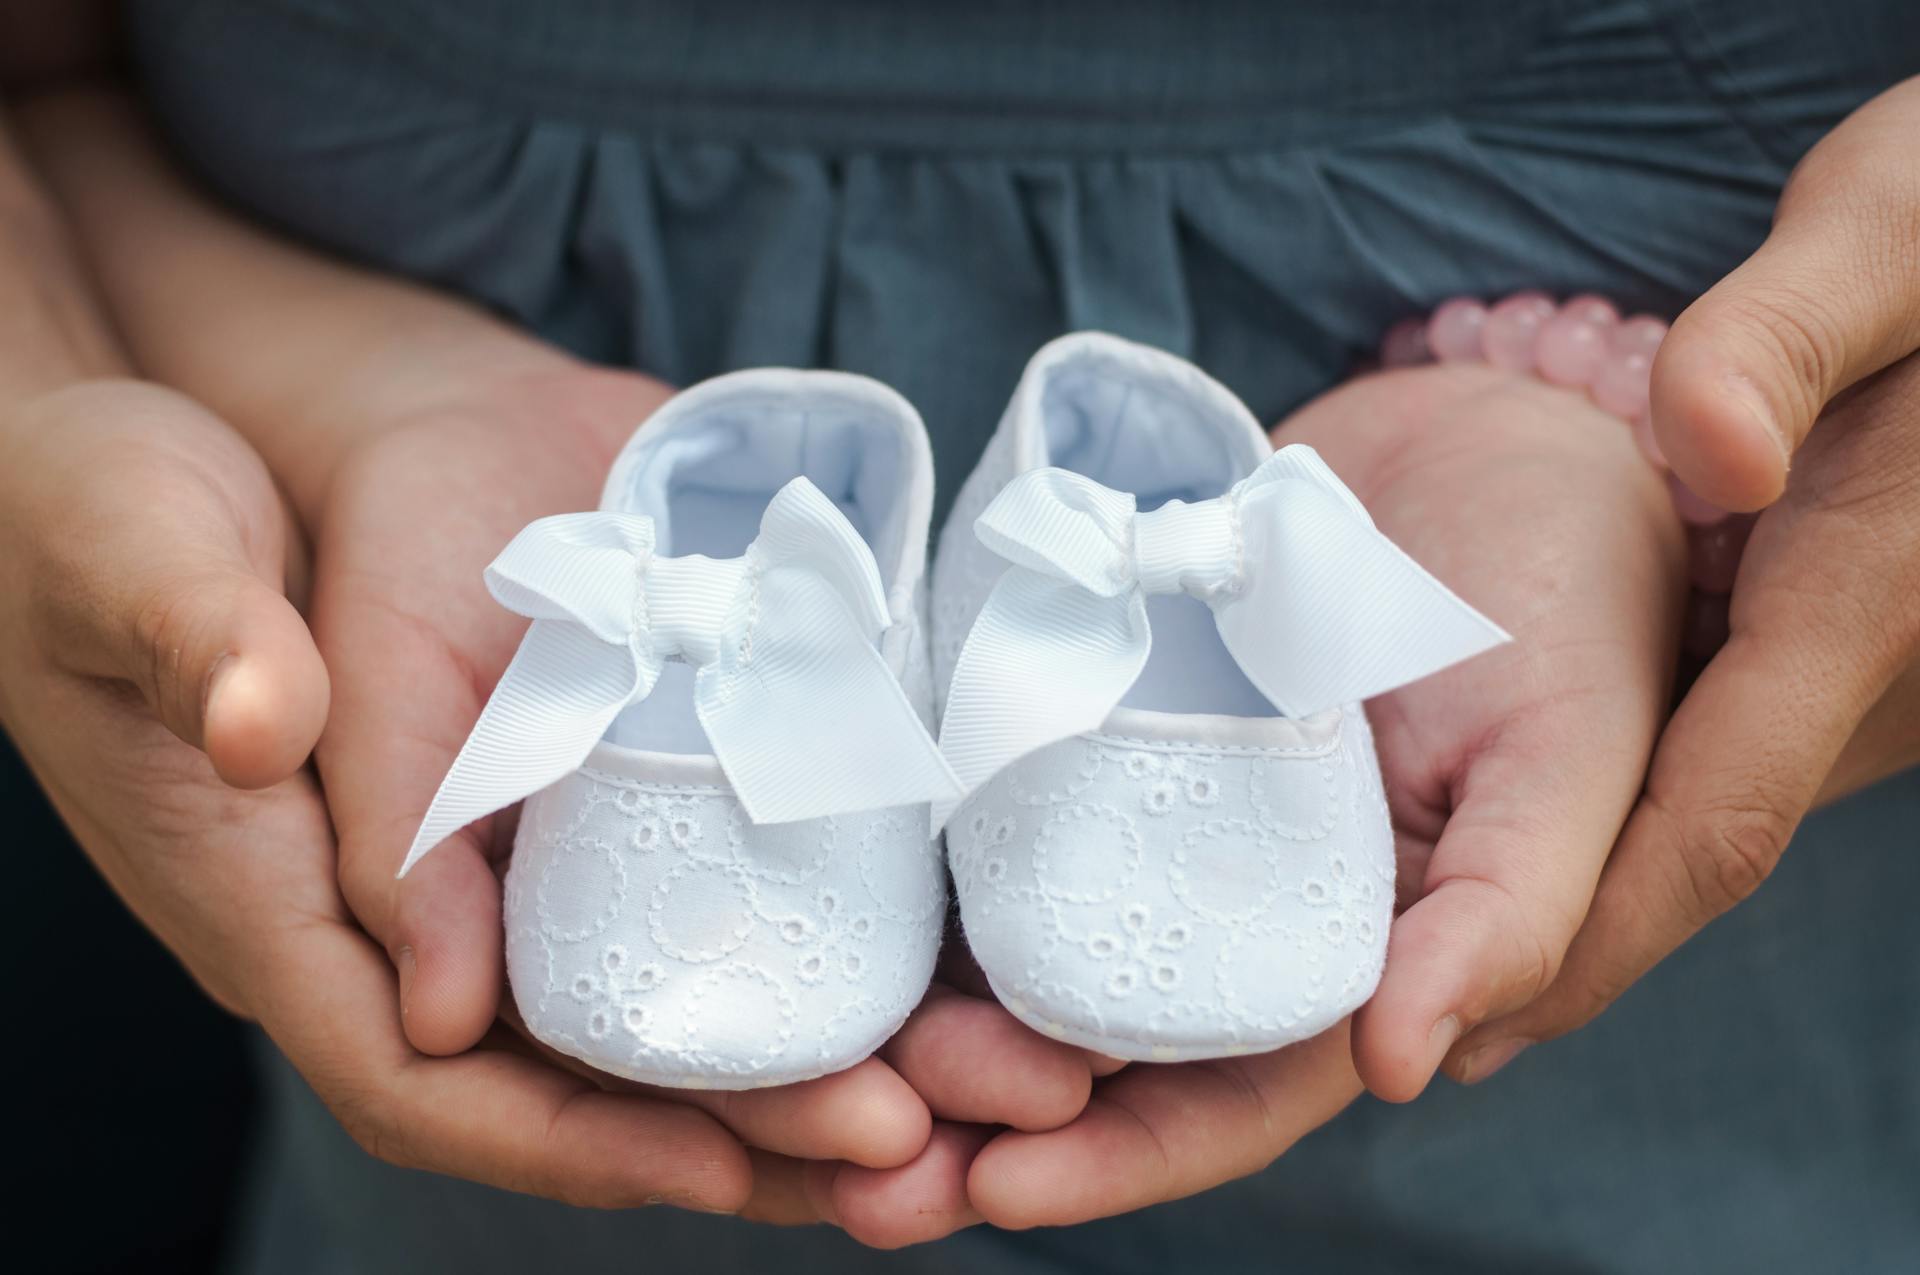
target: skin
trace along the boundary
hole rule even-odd
[[[529,516],[590,504],[610,450],[667,389],[641,376],[581,365],[460,303],[298,251],[220,213],[169,173],[129,105],[109,93],[61,92],[87,27],[37,41],[0,5],[0,79],[34,90],[17,113],[31,159],[0,153],[0,291],[31,300],[0,315],[0,718],[114,887],[224,1005],[258,1019],[365,1147],[389,1159],[585,1204],[670,1202],[787,1222],[833,1221],[870,1244],[911,1244],[971,1223],[1062,1224],[1174,1198],[1259,1169],[1367,1087],[1410,1098],[1440,1066],[1477,1079],[1510,1045],[1574,1027],[1763,875],[1806,807],[1920,758],[1913,331],[1916,294],[1912,85],[1869,105],[1802,164],[1768,247],[1678,322],[1655,369],[1655,422],[1677,469],[1699,492],[1741,508],[1787,493],[1761,520],[1735,593],[1732,640],[1661,735],[1679,603],[1679,534],[1657,485],[1618,427],[1570,396],[1483,369],[1423,369],[1355,381],[1284,423],[1280,441],[1314,441],[1409,551],[1523,639],[1518,645],[1372,705],[1400,836],[1404,902],[1382,991],[1349,1028],[1265,1058],[1123,1070],[1026,1033],[956,968],[880,1058],[841,1077],[749,1096],[658,1094],[582,1075],[500,1026],[495,838],[479,832],[441,850],[400,888],[385,878],[516,636],[478,590],[479,568]],[[309,634],[303,530],[316,544]],[[136,364],[193,396],[130,380]]]
[[[702,1208],[747,1208],[753,1181],[741,1146],[706,1112],[611,1095],[508,1049],[480,1049],[455,1059],[422,1059],[402,1037],[387,962],[349,917],[334,882],[335,843],[314,777],[301,766],[327,713],[328,677],[289,595],[298,596],[305,550],[262,461],[225,423],[175,392],[127,378],[115,341],[85,306],[71,305],[60,322],[37,325],[30,358],[0,363],[0,720],[102,875],[220,1004],[259,1021],[363,1145],[384,1158],[592,1204],[637,1204],[659,1195]],[[18,184],[5,207],[17,246],[25,225],[41,251],[9,262],[69,302],[91,295],[56,219]]]
[[[1461,1039],[1448,1068],[1463,1079],[1483,1079],[1531,1043],[1563,1034],[1588,1022],[1677,946],[1761,886],[1810,809],[1920,762],[1920,352],[1920,80],[1912,78],[1865,105],[1803,158],[1782,195],[1771,234],[1754,256],[1679,316],[1654,366],[1652,387],[1655,430],[1681,479],[1730,509],[1766,508],[1755,528],[1732,595],[1729,641],[1688,692],[1662,738],[1645,790],[1557,979],[1536,1002]]]
[[[909,1243],[974,1221],[955,1162],[980,1139],[964,1125],[1054,1128],[1082,1110],[1098,1061],[1027,1030],[990,999],[942,987],[874,1060],[807,1084],[735,1094],[650,1090],[604,1078],[500,1029],[503,985],[498,876],[511,835],[503,820],[465,830],[399,882],[393,872],[433,792],[518,642],[523,625],[486,597],[480,568],[531,518],[592,505],[615,449],[672,390],[639,374],[585,365],[447,297],[330,263],[235,222],[174,178],[127,102],[107,92],[46,94],[20,112],[22,133],[88,246],[122,331],[144,366],[222,414],[285,482],[289,504],[313,537],[311,636],[297,632],[310,664],[294,668],[276,650],[221,637],[219,662],[175,662],[181,698],[246,671],[269,721],[329,677],[332,703],[314,753],[332,835],[315,856],[335,871],[340,905],[390,963],[381,995],[331,1000],[328,1014],[355,1012],[397,1034],[414,1059],[464,1066],[494,1050],[515,1055],[515,1069],[475,1073],[478,1092],[455,1104],[431,1092],[355,1099],[339,1114],[377,1123],[382,1154],[580,1202],[632,1203],[594,1183],[608,1171],[558,1149],[547,1177],[523,1173],[524,1147],[493,1135],[506,1094],[485,1100],[483,1082],[522,1075],[561,1092],[605,1092],[633,1113],[625,1140],[647,1169],[639,1195],[787,1221],[835,1217],[869,1244]],[[690,1157],[670,1158],[671,1132],[693,1119],[714,1143],[703,1154],[728,1170],[716,1187]],[[243,623],[231,606],[180,599],[201,627]],[[446,1138],[421,1133],[421,1100],[445,1108]],[[871,1202],[905,1194],[930,1202],[910,1215]],[[297,768],[313,741],[310,733],[280,761]],[[343,1084],[358,1091],[372,1082],[349,1072]],[[478,1139],[454,1154],[445,1140]]]
[[[1010,1227],[1069,1224],[1191,1194],[1262,1168],[1369,1087],[1393,1097],[1411,1096],[1452,1042],[1434,1027],[1450,1013],[1520,1006],[1552,977],[1551,963],[1578,927],[1594,882],[1635,797],[1665,711],[1681,606],[1682,538],[1666,496],[1623,425],[1574,395],[1485,367],[1450,365],[1367,376],[1321,397],[1276,429],[1276,443],[1310,442],[1368,505],[1387,534],[1515,636],[1515,643],[1368,705],[1396,827],[1402,895],[1382,986],[1349,1026],[1275,1054],[1169,1066],[1133,1067],[1099,1084],[1085,1114],[1059,1131],[1000,1134],[972,1164],[968,1191],[989,1222]]]

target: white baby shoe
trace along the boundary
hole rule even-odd
[[[764,369],[723,376],[676,396],[641,428],[613,465],[598,512],[541,519],[520,533],[486,572],[494,597],[534,622],[437,795],[401,871],[468,822],[527,798],[504,890],[506,949],[513,995],[530,1033],[607,1073],[664,1086],[742,1089],[790,1083],[853,1066],[887,1040],[923,996],[936,956],[947,898],[926,804],[959,792],[927,731],[932,708],[921,590],[933,484],[925,427],[902,397],[865,377]]]
[[[1365,1002],[1381,974],[1393,899],[1395,849],[1371,734],[1359,702],[1508,640],[1379,534],[1358,501],[1307,446],[1274,452],[1263,430],[1232,393],[1180,358],[1098,333],[1057,339],[1035,356],[943,535],[934,573],[935,673],[943,694],[940,744],[968,794],[959,804],[935,802],[969,944],[1001,1001],[1033,1028],[1121,1059],[1173,1061],[1269,1050],[1316,1035]]]

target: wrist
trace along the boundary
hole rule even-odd
[[[1725,643],[1728,633],[1728,602],[1754,515],[1735,515],[1697,496],[1672,474],[1653,434],[1650,409],[1650,371],[1667,331],[1667,323],[1649,314],[1625,319],[1606,299],[1588,294],[1557,303],[1541,292],[1513,294],[1490,308],[1473,298],[1457,297],[1442,304],[1430,317],[1405,320],[1387,333],[1380,357],[1386,367],[1411,367],[1436,361],[1452,365],[1486,364],[1587,396],[1595,407],[1625,423],[1644,458],[1668,488],[1673,512],[1687,528],[1689,597],[1682,635],[1683,650],[1692,662],[1708,659]]]

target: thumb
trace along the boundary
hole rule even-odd
[[[1769,236],[1755,254],[1689,307],[1672,325],[1652,368],[1651,411],[1656,436],[1676,475],[1703,498],[1728,508],[1751,511],[1781,495],[1791,460],[1827,403],[1853,384],[1920,347],[1920,166],[1913,162],[1912,139],[1920,133],[1920,77],[1870,101],[1807,154],[1786,183]]]
[[[160,584],[140,586],[141,598],[131,599],[107,651],[169,731],[205,751],[222,780],[238,788],[261,788],[277,783],[299,770],[314,747],[326,717],[329,694],[327,674],[301,616],[275,586],[215,545],[207,561]]]
[[[1467,1034],[1450,1053],[1449,1068],[1469,1081],[1484,1078],[1526,1045],[1583,1027],[1690,936],[1756,890],[1774,868],[1873,692],[1873,680],[1841,660],[1809,660],[1809,633],[1786,626],[1770,626],[1735,636],[1706,669],[1678,710],[1658,748],[1645,792],[1599,882],[1590,911],[1551,986],[1529,1005]]]
[[[225,425],[181,400],[132,386],[96,390],[84,413],[71,411],[58,453],[38,470],[43,475],[33,580],[43,644],[53,664],[73,673],[131,683],[156,717],[176,736],[206,752],[220,777],[236,787],[261,788],[287,778],[303,765],[325,722],[329,698],[328,676],[304,620],[282,591],[292,524],[260,460]]]
[[[1519,1009],[1550,984],[1581,923],[1602,866],[1637,793],[1654,729],[1652,716],[1627,696],[1570,693],[1512,718],[1467,763],[1459,779],[1453,808],[1427,862],[1419,899],[1393,921],[1386,968],[1374,996],[1354,1015],[1354,1065],[1370,1091],[1392,1102],[1418,1097],[1459,1039],[1481,1023]]]
[[[1523,1045],[1583,1026],[1694,932],[1750,894],[1770,873],[1864,717],[1908,666],[1920,641],[1920,524],[1908,499],[1920,453],[1913,445],[1911,377],[1920,377],[1918,358],[1849,400],[1848,419],[1810,448],[1802,482],[1759,521],[1732,605],[1730,638],[1687,693],[1658,745],[1645,791],[1600,879],[1591,909],[1552,985],[1537,1001],[1461,1039],[1452,1058],[1457,1072],[1478,1079]]]

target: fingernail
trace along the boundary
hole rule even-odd
[[[1724,379],[1725,388],[1742,407],[1767,439],[1776,446],[1784,463],[1791,463],[1792,442],[1775,418],[1772,410],[1756,383],[1743,372],[1728,372]]]
[[[1429,1056],[1433,1061],[1433,1065],[1437,1067],[1462,1033],[1462,1021],[1456,1013],[1448,1013],[1435,1022],[1430,1030],[1428,1044]]]
[[[416,969],[416,959],[414,951],[410,946],[403,946],[397,953],[396,961],[399,977],[399,989],[403,1021],[407,1016],[410,998],[410,992]]]
[[[1503,1068],[1533,1042],[1523,1039],[1515,1038],[1485,1046],[1467,1055],[1461,1062],[1459,1079],[1462,1084],[1479,1084]]]

